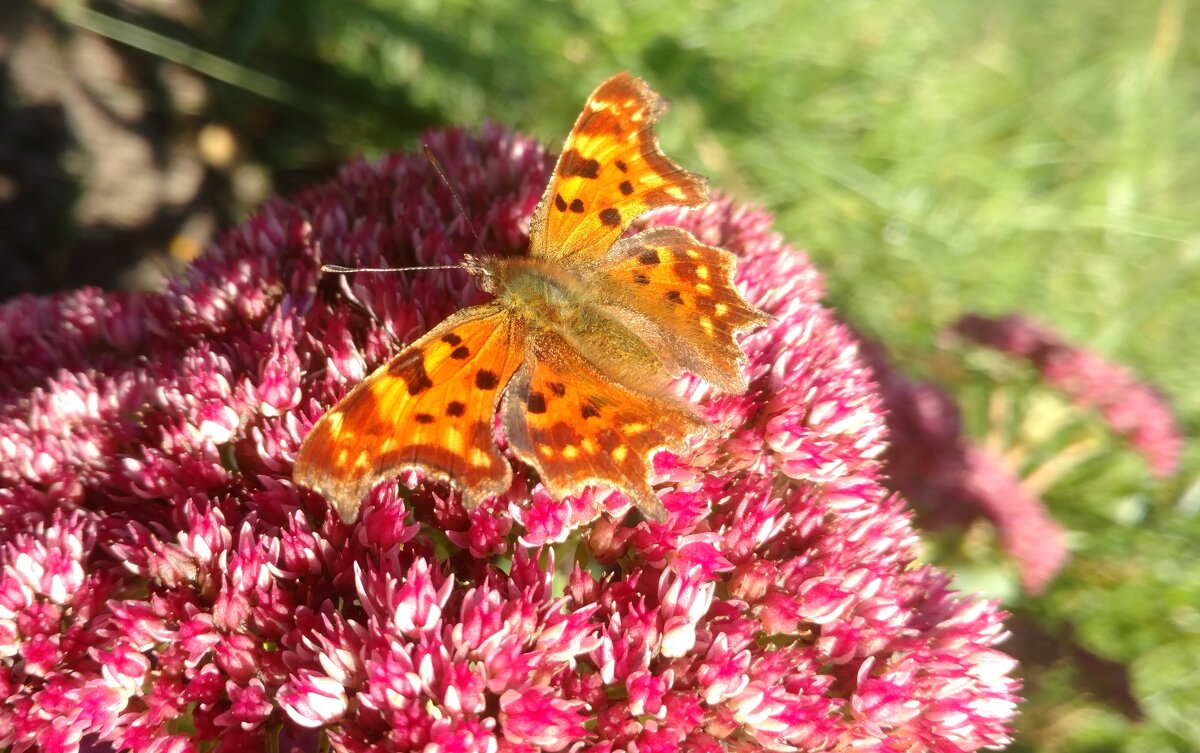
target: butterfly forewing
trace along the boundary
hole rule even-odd
[[[727,392],[742,392],[747,387],[741,369],[745,357],[735,338],[738,333],[767,321],[767,316],[747,303],[733,284],[735,257],[727,251],[700,243],[689,232],[673,226],[649,229],[619,242],[608,256],[612,261],[592,275],[604,300],[637,315],[630,323],[646,332],[648,337],[670,352],[674,362]]]
[[[504,433],[515,456],[537,469],[541,481],[556,499],[579,491],[584,487],[598,483],[622,490],[646,516],[661,522],[667,515],[647,480],[651,456],[660,449],[682,450],[686,436],[705,430],[706,424],[682,407],[629,389],[605,377],[557,334],[543,332],[530,338],[530,358],[511,380],[502,408]]]
[[[458,486],[469,509],[488,495],[501,493],[509,487],[512,471],[493,441],[494,416],[501,392],[524,357],[524,323],[494,303],[459,311],[409,346],[369,376],[316,423],[300,447],[293,476],[298,483],[317,490],[329,499],[346,522],[356,518],[362,498],[377,482],[409,467],[419,467]]]
[[[603,256],[634,219],[649,210],[664,206],[700,206],[708,201],[707,180],[685,170],[662,153],[652,126],[666,109],[666,103],[642,81],[628,73],[620,73],[601,84],[589,98],[564,146],[546,191],[532,218],[530,232],[530,255],[584,264]]]

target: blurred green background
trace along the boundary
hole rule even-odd
[[[9,3],[0,8],[4,80],[0,134],[0,221],[6,228],[0,258],[10,273],[0,295],[75,285],[152,286],[270,195],[330,176],[346,156],[412,149],[424,128],[492,119],[558,145],[595,84],[622,68],[638,73],[675,103],[660,129],[666,152],[725,192],[774,212],[779,232],[809,253],[827,277],[830,304],[858,329],[883,342],[904,372],[950,382],[975,432],[989,432],[986,406],[997,394],[990,382],[941,364],[937,333],[963,313],[1024,313],[1134,370],[1168,395],[1189,437],[1200,420],[1200,101],[1200,7],[1185,0],[1078,1],[897,0],[893,2],[611,2],[171,0]],[[1044,596],[1023,597],[985,530],[930,550],[968,588],[998,595],[1014,613],[1011,651],[1022,658],[1025,696],[1015,751],[1191,751],[1200,749],[1200,490],[1197,446],[1189,444],[1181,474],[1156,484],[1122,446],[1112,441],[1043,492],[1054,516],[1069,530],[1073,559]],[[1038,400],[1017,396],[1018,411],[1040,411]]]

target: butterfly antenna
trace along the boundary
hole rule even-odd
[[[477,248],[482,248],[482,241],[479,235],[471,224],[469,217],[461,200],[447,176],[440,161],[433,152],[431,147],[424,143],[423,147],[425,155],[435,170],[442,181],[451,193],[460,211],[462,217],[464,221],[477,243]]]
[[[373,268],[349,267],[333,264],[323,264],[320,271],[329,273],[348,274],[363,272],[395,272],[437,270],[460,269],[464,267],[460,264],[454,265],[420,266],[392,268]]]
[[[322,264],[321,272],[341,274],[350,274],[362,272],[370,272],[375,273],[459,269],[471,269],[471,261],[464,261],[464,263],[453,265],[419,266],[391,268],[363,267],[350,267],[334,264]],[[460,212],[464,222],[475,239],[478,247],[482,247],[482,240],[471,223],[462,201],[457,192],[449,180],[441,163],[428,144],[423,144],[424,153],[441,180],[449,190]]]

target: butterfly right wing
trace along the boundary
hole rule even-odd
[[[735,256],[727,251],[701,243],[688,232],[678,227],[655,227],[618,241],[598,269],[589,272],[589,282],[597,288],[597,297],[612,307],[612,311],[654,347],[672,366],[691,371],[723,391],[740,394],[748,386],[741,370],[746,358],[735,338],[739,333],[769,321],[767,315],[750,305],[734,286]]]
[[[512,469],[496,447],[493,438],[494,416],[501,392],[525,356],[525,324],[499,305],[485,304],[457,312],[403,350],[359,384],[317,422],[300,445],[292,479],[323,494],[345,521],[355,520],[362,499],[376,483],[406,468],[419,468],[460,488],[468,510],[486,497],[509,489]]]
[[[528,360],[511,380],[501,409],[505,436],[514,455],[537,470],[540,479],[552,496],[559,499],[598,482],[623,491],[648,518],[664,521],[667,513],[647,481],[651,457],[658,449],[684,450],[686,436],[703,431],[708,425],[681,406],[662,399],[634,391],[605,376],[557,334],[545,331],[530,335]]]

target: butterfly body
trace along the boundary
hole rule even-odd
[[[596,88],[570,135],[544,195],[531,220],[528,255],[466,258],[463,265],[495,300],[457,312],[380,367],[313,426],[296,459],[294,479],[325,494],[345,521],[353,520],[363,497],[376,482],[404,468],[419,468],[459,489],[467,509],[510,488],[512,469],[495,444],[493,430],[496,411],[511,454],[534,469],[546,489],[557,499],[596,484],[619,488],[650,518],[664,520],[667,513],[647,481],[651,456],[660,449],[682,450],[687,437],[705,430],[706,423],[664,392],[671,379],[688,370],[727,392],[746,389],[736,335],[766,320],[740,296],[733,283],[734,258],[727,252],[701,243],[680,228],[656,228],[621,238],[635,217],[659,206],[699,206],[707,201],[707,182],[670,161],[659,149],[651,126],[666,106],[639,78],[620,73]]]
[[[535,329],[563,330],[586,314],[589,304],[581,281],[569,271],[545,262],[518,257],[493,257],[479,261],[484,272],[476,277],[477,284],[485,291],[495,296],[496,301]]]
[[[527,343],[532,344],[552,335],[570,344],[608,377],[631,388],[659,392],[679,371],[670,371],[648,344],[624,320],[628,315],[615,303],[621,296],[614,295],[602,277],[588,269],[577,269],[522,257],[493,257],[476,261],[468,266],[477,268],[476,279],[482,289],[494,295],[497,303],[523,322]]]

